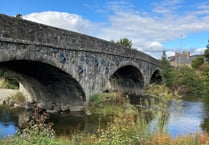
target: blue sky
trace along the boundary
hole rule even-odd
[[[167,50],[167,55],[173,55],[175,51],[189,51],[193,54],[199,54],[203,53],[209,38],[209,0],[87,0],[12,0],[0,0],[0,12],[7,15],[14,16],[19,13],[23,15],[23,18],[29,20],[78,32],[108,40],[118,40],[125,37],[133,41],[133,47],[151,55],[156,58],[160,58],[163,50]]]

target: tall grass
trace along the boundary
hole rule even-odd
[[[155,131],[152,130],[150,125],[143,116],[143,111],[142,113],[138,113],[136,108],[130,105],[127,99],[119,95],[113,94],[101,94],[91,98],[91,110],[93,107],[102,109],[101,108],[107,105],[117,106],[121,105],[121,111],[115,112],[105,129],[99,125],[97,132],[93,133],[79,132],[75,132],[68,136],[64,136],[56,138],[54,132],[51,127],[47,126],[41,116],[35,114],[35,122],[29,123],[27,127],[16,135],[10,138],[6,139],[0,140],[0,144],[9,144],[13,145],[19,144],[28,145],[32,144],[41,145],[49,144],[50,145],[63,145],[67,144],[72,145],[205,145],[209,144],[209,136],[206,134],[196,134],[184,136],[173,138],[165,132],[161,130],[160,131],[156,129]],[[152,93],[157,94],[157,90],[162,90],[161,95],[165,97],[163,103],[166,97],[170,99],[171,96],[176,94],[171,94],[167,89],[167,91],[162,88],[158,86],[154,86]],[[166,108],[161,109],[163,110],[158,109],[158,111],[162,111]],[[156,109],[155,107],[152,109]],[[170,95],[170,97],[167,96]]]
[[[19,130],[14,136],[0,140],[0,144],[3,145],[60,145],[60,143],[55,137],[55,133],[53,129],[52,130],[52,126],[50,123],[46,123],[48,116],[46,113],[40,114],[38,109],[37,107],[34,111],[33,120],[29,121],[24,129]]]
[[[127,112],[133,111],[134,107],[130,104],[129,103],[128,99],[126,97],[125,98],[123,93],[114,92],[110,93],[103,93],[92,96],[90,98],[89,106],[85,110],[91,112],[91,114],[96,114],[104,115],[113,114],[117,114],[117,113],[126,111]]]
[[[97,133],[85,133],[83,132],[75,134],[70,137],[66,136],[65,138],[60,138],[61,143],[65,144],[66,143],[74,145],[208,145],[209,143],[209,137],[208,135],[198,134],[189,135],[185,136],[181,136],[174,138],[173,138],[166,133],[162,132],[151,132],[149,126],[144,119],[140,118],[139,117],[132,114],[119,114],[114,116],[113,120],[108,124],[107,128],[103,129],[98,129]]]

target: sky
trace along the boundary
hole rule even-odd
[[[28,20],[53,26],[85,34],[107,40],[112,40],[116,41],[122,38],[127,38],[133,42],[133,47],[150,55],[156,58],[160,58],[165,50],[168,56],[170,56],[177,52],[189,51],[192,55],[203,54],[209,39],[209,0],[0,0],[0,13],[15,17],[18,14],[22,14],[23,18]]]

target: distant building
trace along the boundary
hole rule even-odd
[[[191,67],[192,61],[196,58],[200,56],[203,56],[201,55],[196,55],[190,56],[190,52],[185,52],[181,53],[175,52],[175,56],[172,56],[168,57],[168,59],[171,65],[175,67],[179,66],[184,65]]]

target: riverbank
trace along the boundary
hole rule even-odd
[[[108,123],[106,128],[102,128],[100,124],[98,125],[98,129],[96,132],[92,133],[80,131],[75,131],[70,134],[62,135],[64,136],[56,137],[53,133],[50,126],[49,127],[42,123],[34,124],[29,124],[26,129],[14,136],[10,138],[0,141],[0,144],[73,144],[71,145],[77,144],[82,145],[91,144],[95,145],[116,144],[130,144],[153,145],[160,145],[164,144],[171,145],[192,145],[209,144],[209,138],[207,134],[203,134],[199,133],[189,134],[185,136],[178,136],[174,138],[167,133],[159,129],[156,129],[160,126],[156,126],[153,131],[153,127],[143,118],[143,114],[136,112],[139,110],[129,103],[128,96],[123,96],[123,94],[119,94],[115,93],[110,93],[100,94],[92,97],[89,108],[86,110],[91,110],[91,114],[95,112],[104,115],[108,114],[112,114],[112,117]],[[151,93],[153,93],[158,90],[163,90],[159,95],[170,98],[174,94],[165,90],[164,86],[155,86]],[[107,107],[109,109],[103,109]],[[119,107],[121,109],[115,109]],[[96,111],[92,109],[98,110]]]
[[[0,104],[4,104],[2,103],[4,102],[10,97],[16,94],[18,91],[13,89],[8,89],[0,88]]]

